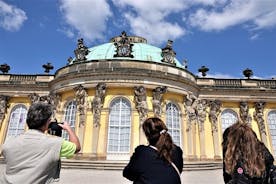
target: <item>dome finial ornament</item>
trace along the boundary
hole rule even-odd
[[[198,69],[199,70],[197,71],[202,73],[202,77],[205,77],[206,76],[208,71],[209,71],[209,68],[208,68],[204,66],[200,66],[202,67]]]
[[[48,74],[50,71],[51,70],[55,68],[50,64],[52,63],[48,62],[46,62],[48,63],[41,66],[46,70],[44,72]]]
[[[176,55],[176,54],[172,48],[172,44],[173,42],[172,40],[168,40],[166,47],[162,49],[161,57],[162,55],[163,59],[160,61],[165,62],[170,64],[174,64],[175,66],[175,62],[174,59]]]
[[[84,41],[83,38],[82,38],[78,39],[78,41],[77,49],[74,50],[74,51],[76,59],[76,60],[74,61],[79,62],[87,60],[86,56],[88,55],[90,51],[89,52],[88,47],[85,46],[83,42]]]
[[[247,68],[243,71],[243,75],[246,77],[248,78],[246,79],[251,79],[249,78],[253,75],[253,71],[251,69]]]
[[[114,43],[114,44],[116,48],[116,55],[115,53],[114,57],[129,57],[133,58],[134,56],[132,54],[132,50],[133,44],[131,43],[130,42],[128,38],[127,34],[124,30],[121,34],[121,39],[117,42]]]
[[[3,74],[7,74],[9,72],[10,68],[11,67],[7,64],[5,63],[0,65],[0,70]]]

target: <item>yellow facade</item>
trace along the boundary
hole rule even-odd
[[[268,122],[276,123],[268,118],[269,113],[276,111],[276,80],[238,79],[215,79],[195,76],[186,69],[170,63],[140,60],[123,57],[122,58],[85,60],[86,61],[77,61],[57,70],[55,75],[24,75],[0,74],[0,98],[8,97],[5,111],[0,120],[0,145],[6,140],[13,109],[21,104],[27,109],[33,102],[29,95],[36,94],[40,97],[52,94],[59,95],[54,98],[59,100],[53,104],[56,108],[55,118],[59,121],[64,121],[66,108],[69,102],[78,100],[76,87],[82,86],[85,90],[84,104],[77,104],[77,109],[74,128],[82,144],[81,153],[76,157],[81,158],[102,159],[128,159],[138,144],[148,144],[141,130],[141,113],[138,109],[135,94],[136,87],[142,86],[146,91],[145,96],[147,107],[146,117],[155,116],[153,91],[162,86],[166,86],[166,91],[160,101],[162,109],[160,116],[163,121],[167,122],[166,106],[173,103],[178,110],[180,145],[183,150],[183,155],[186,160],[214,160],[222,158],[222,151],[221,147],[224,122],[223,113],[229,110],[236,118],[240,118],[241,102],[246,102],[249,109],[247,116],[251,118],[250,124],[260,140],[264,141],[270,151],[274,154],[273,143],[275,144],[275,134],[269,126]],[[109,156],[108,149],[111,103],[119,97],[124,98],[130,105],[130,135],[129,142],[130,146],[128,152],[121,158],[120,153]],[[192,94],[198,104],[200,100],[206,100],[206,117],[201,125],[197,115],[195,120],[190,120],[188,106],[184,101]],[[98,93],[97,87],[100,83],[106,86],[103,102],[100,107],[100,114],[96,114],[94,103]],[[253,118],[256,112],[255,103],[265,102],[262,117],[264,121],[265,130],[260,131],[260,124]],[[217,121],[211,120],[212,108],[210,103],[218,100],[221,104],[217,110]],[[78,108],[83,105],[82,111]],[[25,131],[28,126],[24,125]]]

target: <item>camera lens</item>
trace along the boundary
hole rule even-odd
[[[49,134],[61,137],[62,133],[62,127],[59,126],[57,122],[52,122],[49,124],[48,131]]]

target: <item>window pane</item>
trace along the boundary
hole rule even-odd
[[[75,124],[76,118],[77,106],[75,101],[72,101],[66,106],[64,115],[64,119],[71,127],[74,132],[75,130]],[[63,131],[62,136],[64,139],[69,140],[69,136],[67,132],[65,131]]]
[[[10,120],[9,119],[9,124],[8,128],[7,137],[13,136],[17,136],[23,133],[24,132],[25,124],[27,116],[27,108],[24,106],[22,105],[18,105],[14,107],[11,113]]]
[[[112,153],[124,153],[129,152],[130,148],[130,135],[131,127],[130,129],[131,123],[131,110],[130,103],[126,100],[123,98],[117,98],[111,103],[110,107],[108,135],[108,148],[107,152]]]
[[[176,145],[181,146],[181,130],[180,119],[180,115],[178,107],[174,104],[170,103],[168,103],[166,107],[166,123],[168,130],[168,131],[172,137],[173,140]]]
[[[225,129],[233,124],[237,122],[238,118],[237,113],[234,111],[230,109],[225,109],[221,114],[221,119],[222,131],[223,133]]]
[[[270,134],[272,142],[272,144],[274,155],[276,155],[276,112],[275,110],[270,112],[269,111],[268,118],[268,126],[270,130]]]

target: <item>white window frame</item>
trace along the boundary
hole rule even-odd
[[[67,122],[69,124],[73,131],[75,131],[76,121],[77,110],[77,106],[76,101],[69,101],[71,102],[67,103],[66,108],[65,106],[64,116],[63,120]],[[66,131],[62,131],[62,136],[65,140],[69,140],[69,136],[67,132]]]
[[[7,132],[7,138],[10,137],[15,137],[23,133],[24,133],[26,124],[27,112],[27,108],[25,105],[19,104],[15,106],[14,106],[10,114],[10,115]],[[11,126],[14,125],[13,127]]]
[[[222,132],[224,132],[225,129],[237,122],[238,118],[238,114],[233,110],[229,108],[226,108],[228,109],[224,109],[221,113],[221,115],[220,119]]]
[[[107,151],[107,153],[129,153],[130,151],[131,126],[131,106],[129,101],[125,98],[121,97],[116,97],[110,104],[110,110],[109,117],[108,130]],[[128,131],[126,132],[122,132],[124,129]],[[119,119],[114,119],[117,118]],[[117,128],[117,133],[116,131]],[[124,142],[123,144],[121,143]]]
[[[276,110],[273,110],[269,112],[267,116],[267,122],[271,138],[271,143],[273,151],[273,155],[276,156]]]
[[[181,124],[181,120],[179,107],[175,104],[171,102],[169,102],[166,106],[166,125],[171,136],[175,144],[181,147],[182,147],[182,139],[181,128],[182,130]],[[179,137],[178,139],[177,141],[177,137]]]

